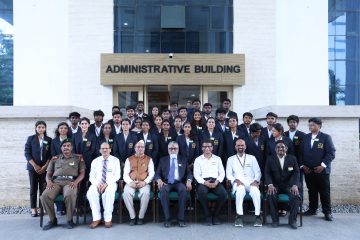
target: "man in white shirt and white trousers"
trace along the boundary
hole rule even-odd
[[[247,191],[252,198],[255,209],[255,217],[256,215],[254,226],[262,226],[262,221],[260,217],[261,195],[259,189],[259,185],[261,177],[261,172],[260,168],[256,159],[253,155],[245,154],[246,144],[244,140],[240,139],[235,142],[235,149],[237,153],[233,156],[229,157],[227,161],[226,171],[226,175],[227,179],[231,181],[233,187],[232,191],[235,193],[236,209],[237,214],[235,222],[235,226],[239,227],[243,227],[243,201]]]
[[[115,199],[115,193],[117,189],[117,182],[120,178],[121,174],[120,163],[119,159],[111,155],[110,156],[111,149],[108,143],[105,142],[101,144],[100,149],[101,156],[98,157],[92,161],[91,165],[91,169],[89,177],[89,181],[92,183],[87,193],[87,197],[89,201],[90,206],[92,210],[93,221],[90,225],[90,228],[95,228],[101,223],[101,219],[100,196],[101,196],[103,208],[104,208],[104,215],[105,227],[110,228],[112,225],[112,217],[113,207]]]

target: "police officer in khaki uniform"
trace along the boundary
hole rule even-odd
[[[71,230],[74,226],[73,219],[73,213],[75,208],[77,195],[77,187],[84,177],[85,173],[85,163],[72,153],[72,146],[71,139],[66,139],[62,141],[60,146],[62,153],[51,160],[48,166],[46,178],[47,184],[46,189],[41,196],[41,201],[45,209],[49,216],[50,221],[43,227],[43,230],[47,230],[53,227],[57,226],[57,221],[54,208],[54,200],[58,194],[63,193],[66,208],[67,222],[65,227]]]

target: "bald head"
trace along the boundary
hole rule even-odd
[[[239,154],[241,157],[245,152],[246,148],[246,144],[244,140],[242,139],[238,139],[235,144],[235,149],[238,155]]]

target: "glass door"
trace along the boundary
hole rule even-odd
[[[126,86],[122,87],[118,87],[114,86],[113,89],[113,99],[114,105],[118,105],[124,117],[126,116],[126,106],[132,105],[130,106],[136,107],[138,101],[143,101],[144,97],[144,93],[143,88],[142,86],[138,87],[128,87]]]
[[[204,86],[203,89],[203,104],[207,102],[211,103],[213,107],[212,108],[212,115],[215,116],[215,112],[217,108],[221,107],[221,103],[225,98],[229,98],[233,103],[233,88],[232,86],[226,87],[227,86],[223,87]]]

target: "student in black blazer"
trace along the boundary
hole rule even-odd
[[[107,122],[111,124],[111,126],[112,130],[111,135],[114,136],[117,134],[119,134],[121,132],[121,128],[122,114],[120,111],[113,111],[112,114],[112,119],[111,119]]]
[[[110,123],[104,123],[102,129],[100,136],[97,138],[95,154],[97,158],[98,157],[101,156],[100,149],[101,144],[105,142],[109,144],[111,150],[111,154],[113,154],[113,148],[115,140],[115,135],[113,135],[112,127]]]
[[[79,125],[80,117],[81,115],[77,112],[71,112],[69,115],[69,120],[71,123],[71,125],[69,127],[69,136],[71,139],[73,134],[77,134],[81,132],[81,129]]]
[[[137,142],[137,137],[136,133],[131,131],[130,129],[131,125],[131,121],[128,119],[123,119],[122,122],[122,132],[119,134],[115,136],[115,142],[113,146],[113,152],[114,156],[118,158],[120,160],[121,168],[123,168],[125,163],[126,159],[135,153],[134,147]]]
[[[224,133],[230,130],[229,123],[229,119],[226,119],[225,115],[226,113],[225,109],[220,108],[216,110],[216,124],[215,128],[219,131],[223,133]],[[235,118],[236,120],[237,122],[237,118]]]
[[[276,155],[272,155],[268,157],[266,161],[265,174],[265,183],[268,187],[267,196],[269,204],[271,217],[272,217],[272,227],[279,227],[278,202],[278,194],[284,193],[289,196],[290,213],[289,218],[289,224],[293,230],[297,228],[296,216],[299,208],[300,198],[298,187],[300,178],[299,168],[297,162],[296,158],[292,155],[286,154],[287,150],[287,146],[284,141],[280,140],[276,142],[275,148],[276,150]]]
[[[265,139],[267,140],[271,138],[272,136],[272,127],[277,121],[278,115],[272,112],[268,112],[266,116],[266,120],[267,126],[263,128],[262,129],[261,133],[264,138]]]
[[[262,176],[262,181],[264,177],[265,162],[266,158],[265,151],[265,140],[261,134],[261,125],[258,123],[252,123],[250,127],[250,135],[247,137],[245,137],[246,147],[246,154],[254,155],[256,159],[261,170]]]
[[[137,135],[138,137],[137,141],[144,140],[145,146],[145,155],[151,157],[154,164],[154,166],[155,170],[158,164],[158,160],[159,144],[157,135],[155,134],[150,133],[150,122],[148,119],[144,119],[142,123],[142,132],[141,132]]]
[[[292,141],[287,137],[283,135],[284,131],[284,130],[283,126],[279,123],[276,123],[272,125],[272,137],[266,141],[266,154],[267,156],[272,155],[276,155],[275,146],[277,141],[281,140],[284,141],[287,146],[287,154],[295,155],[294,154],[294,150]]]
[[[193,134],[195,134],[198,139],[199,142],[201,142],[202,133],[203,133],[206,128],[206,122],[203,120],[202,115],[200,110],[193,110],[191,117],[191,121],[190,121],[192,129]]]
[[[188,165],[187,159],[178,154],[179,150],[179,146],[177,142],[171,141],[168,146],[168,156],[162,157],[159,162],[159,165],[157,169],[155,174],[154,179],[157,183],[160,190],[160,199],[165,218],[164,227],[170,227],[170,219],[169,198],[169,194],[172,190],[178,192],[178,223],[180,227],[185,227],[184,217],[186,201],[187,197],[187,191],[191,191],[192,185],[191,187],[192,177],[193,179],[192,173]]]
[[[192,169],[194,161],[199,155],[199,144],[198,140],[194,134],[192,134],[191,130],[191,126],[190,122],[185,122],[183,128],[184,134],[177,136],[176,141],[179,145],[179,151],[180,155],[186,158],[191,169]]]
[[[149,132],[158,136],[161,133],[162,129],[162,122],[163,120],[161,116],[159,115],[155,117],[154,123],[152,126],[150,121],[149,120],[150,125],[150,129]]]
[[[222,108],[224,108],[226,112],[225,115],[226,119],[230,119],[228,118],[233,117],[238,121],[238,118],[237,113],[230,110],[231,104],[231,100],[228,98],[227,98],[222,101]]]
[[[304,215],[316,215],[316,211],[318,207],[318,194],[320,198],[323,212],[327,221],[332,221],[333,219],[331,207],[330,188],[330,183],[331,163],[334,159],[336,150],[330,135],[320,132],[322,125],[321,119],[317,118],[311,118],[309,121],[309,129],[311,133],[305,135],[304,140],[301,146],[302,152],[302,156],[300,160],[300,164],[304,172],[305,180],[308,189],[309,197],[309,210]]]
[[[228,158],[236,154],[235,146],[235,142],[239,139],[244,139],[245,141],[245,136],[237,127],[237,119],[234,117],[230,117],[229,120],[229,124],[230,130],[226,132],[223,134],[224,144],[224,153],[222,158],[223,162],[223,166],[227,167],[226,166],[226,163]]]
[[[103,124],[104,112],[101,110],[95,110],[93,114],[95,122],[89,126],[89,132],[94,135],[98,138],[100,135],[102,130]]]
[[[250,133],[250,126],[253,119],[253,115],[249,112],[245,112],[243,115],[243,123],[238,126],[239,130],[244,133],[245,136],[248,137]]]
[[[160,134],[158,135],[159,149],[159,159],[165,156],[169,156],[168,147],[169,142],[177,140],[176,139],[176,135],[171,134],[170,131],[170,121],[166,119],[162,121],[162,130]]]
[[[170,128],[170,131],[171,135],[178,136],[183,134],[182,120],[180,116],[176,116],[174,119],[174,126]]]
[[[44,185],[46,182],[46,172],[47,166],[51,157],[51,152],[50,148],[52,139],[46,135],[46,123],[43,121],[37,121],[35,124],[35,135],[29,136],[26,142],[24,151],[27,162],[27,168],[29,176],[30,184],[30,194],[31,214],[32,218],[37,216],[37,193],[39,189],[41,195],[44,189]]]
[[[201,145],[204,140],[208,140],[212,143],[213,147],[212,153],[220,157],[220,159],[223,155],[223,147],[224,143],[223,138],[223,134],[217,130],[215,128],[215,119],[211,117],[210,116],[207,120],[207,125],[206,123],[207,128],[202,132],[200,144]]]

